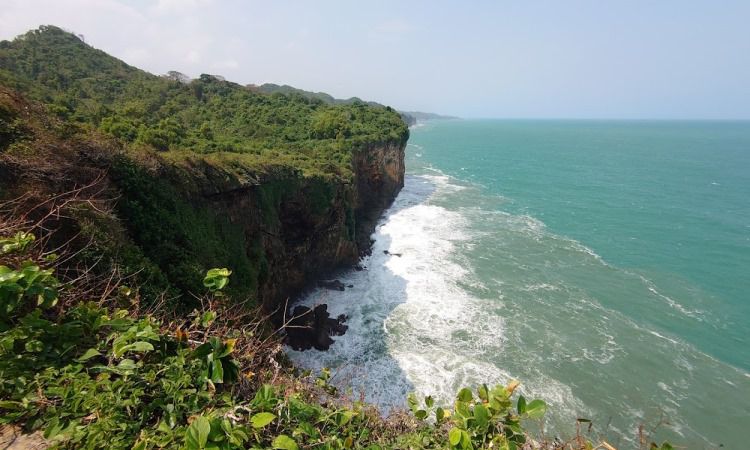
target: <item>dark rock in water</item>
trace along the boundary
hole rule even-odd
[[[362,271],[366,269],[362,266],[363,265],[358,264],[355,267],[354,265],[354,270],[357,271]]]
[[[347,288],[352,288],[355,286],[353,284],[349,284],[348,286],[347,284]]]
[[[387,251],[389,250],[384,250],[384,254],[399,257],[403,256],[402,255],[401,253],[394,253]]]
[[[342,282],[338,280],[335,280],[329,281],[322,280],[318,282],[318,286],[324,288],[332,290],[345,291],[345,286]]]
[[[344,314],[340,315],[335,319],[331,318],[327,310],[327,305],[323,304],[317,306],[313,309],[303,306],[296,306],[293,312],[293,316],[289,324],[286,328],[287,336],[287,342],[294,350],[307,350],[313,348],[323,351],[327,350],[334,341],[330,336],[339,336],[344,334],[349,327],[343,323],[348,319]]]

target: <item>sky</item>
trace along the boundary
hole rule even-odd
[[[174,69],[195,78],[202,73],[217,74],[241,84],[272,82],[331,94],[339,98],[358,97],[387,104],[403,110],[418,110],[469,117],[525,118],[750,119],[750,0],[644,0],[392,1],[92,0],[0,0],[0,39],[9,39],[44,24],[56,25],[84,36],[86,42],[144,70],[160,75]]]

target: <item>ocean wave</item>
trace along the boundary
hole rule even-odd
[[[403,406],[406,392],[413,390],[433,391],[436,396],[448,393],[453,383],[430,384],[424,373],[443,371],[448,379],[458,382],[466,377],[466,373],[445,372],[452,358],[450,349],[456,350],[455,346],[463,330],[471,329],[480,312],[473,305],[477,302],[459,284],[473,278],[469,264],[460,264],[453,259],[457,244],[470,240],[467,220],[460,214],[428,202],[431,197],[463,188],[451,183],[451,179],[443,174],[435,173],[423,176],[408,176],[404,188],[387,215],[376,228],[372,253],[363,263],[369,270],[345,274],[341,281],[355,286],[345,292],[316,290],[303,300],[304,304],[327,303],[332,315],[347,314],[350,328],[327,352],[297,352],[289,350],[290,358],[304,366],[314,368],[331,367],[341,373],[338,378],[352,383],[354,389],[367,387],[366,398],[386,409]],[[502,339],[502,325],[498,320],[493,329],[494,341]],[[481,368],[483,374],[490,369],[489,365]]]
[[[691,309],[684,306],[669,296],[661,293],[657,288],[655,283],[644,276],[639,274],[635,274],[625,271],[628,273],[637,276],[651,293],[660,298],[666,301],[669,306],[686,316],[701,322],[704,320],[705,312],[698,309]]]

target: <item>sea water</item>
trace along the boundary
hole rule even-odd
[[[404,406],[407,393],[430,394],[448,405],[461,387],[521,380],[523,395],[544,399],[550,406],[545,421],[528,425],[539,435],[566,438],[574,434],[576,418],[593,419],[592,435],[626,449],[637,446],[639,425],[656,441],[666,439],[689,448],[750,448],[750,433],[750,122],[501,121],[493,120],[432,121],[413,129],[407,150],[407,174],[404,188],[377,227],[372,255],[363,260],[364,270],[342,274],[342,282],[355,286],[344,291],[317,290],[302,300],[307,304],[327,303],[333,315],[346,314],[351,328],[326,351],[289,352],[293,361],[306,368],[333,368],[334,382],[387,411]]]

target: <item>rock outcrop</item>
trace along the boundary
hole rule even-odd
[[[332,336],[340,336],[344,334],[349,327],[344,324],[346,320],[345,316],[341,315],[336,318],[331,318],[327,310],[327,305],[323,304],[311,309],[304,306],[295,306],[292,316],[286,329],[287,335],[287,341],[290,347],[296,350],[308,350],[312,348],[323,351],[328,349],[333,342]]]

